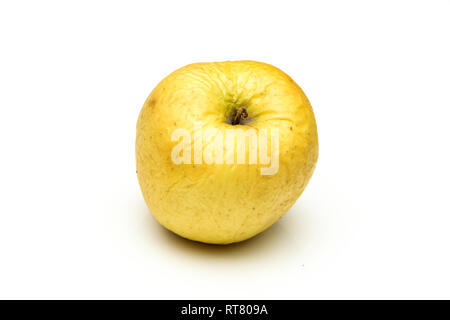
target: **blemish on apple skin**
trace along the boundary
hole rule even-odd
[[[293,129],[291,125],[290,127],[290,131],[294,130]]]
[[[152,98],[149,102],[149,107],[153,107],[156,103],[156,99],[154,98]]]

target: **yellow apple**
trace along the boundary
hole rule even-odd
[[[286,74],[272,65],[253,61],[228,61],[213,63],[197,63],[188,65],[175,71],[160,82],[147,98],[138,118],[136,144],[137,175],[144,198],[152,214],[164,227],[185,238],[206,243],[225,244],[246,240],[265,230],[281,218],[291,207],[303,192],[314,170],[318,156],[318,139],[314,113],[308,100],[300,87]]]

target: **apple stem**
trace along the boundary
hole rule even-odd
[[[236,111],[236,112],[232,120],[232,123],[230,124],[234,125],[241,124],[241,121],[244,120],[248,117],[248,114],[246,109],[242,107],[239,107]]]

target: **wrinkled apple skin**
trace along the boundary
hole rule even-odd
[[[225,244],[242,241],[254,236],[271,226],[283,216],[301,195],[313,173],[318,157],[318,137],[314,114],[309,101],[299,86],[286,74],[272,65],[253,61],[228,61],[215,63],[196,63],[180,68],[161,81],[148,97],[140,113],[137,124],[136,151],[137,175],[144,198],[152,214],[164,227],[185,238],[206,243]],[[262,164],[176,164],[172,161],[171,152],[177,141],[172,141],[171,134],[178,128],[193,130],[195,121],[201,121],[204,127],[213,127],[221,130],[251,127],[257,130],[264,128],[279,128],[279,168],[277,173],[272,175],[261,175]],[[233,125],[229,123],[230,112],[240,106],[245,106],[248,113],[248,123]]]

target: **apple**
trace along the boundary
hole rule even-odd
[[[292,206],[302,193],[311,177],[318,159],[318,137],[314,114],[309,101],[300,87],[286,74],[272,65],[253,61],[228,61],[213,63],[194,63],[178,69],[160,82],[145,101],[137,122],[136,151],[137,176],[143,196],[151,212],[160,224],[182,237],[201,242],[216,244],[227,244],[248,239],[267,229],[282,217]]]

